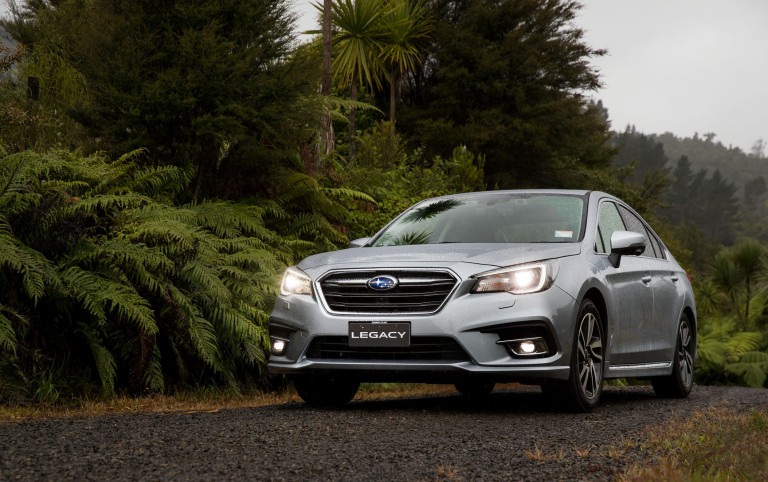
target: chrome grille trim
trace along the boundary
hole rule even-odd
[[[411,315],[428,315],[438,312],[450,297],[458,285],[458,277],[448,270],[414,269],[379,269],[377,270],[338,270],[329,272],[318,280],[316,287],[325,308],[332,314]],[[387,291],[374,291],[366,285],[371,278],[385,275],[393,276],[398,279],[398,287]]]

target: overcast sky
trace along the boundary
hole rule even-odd
[[[768,141],[768,0],[582,0],[583,8],[576,23],[586,31],[586,41],[594,47],[607,49],[609,54],[593,62],[601,73],[604,86],[594,97],[602,100],[609,113],[613,130],[623,130],[627,124],[634,124],[639,131],[647,133],[671,132],[682,137],[714,132],[725,146],[732,145],[748,152],[758,138]],[[305,30],[318,28],[316,15],[310,0],[290,0],[300,17],[299,28]]]
[[[633,124],[643,133],[660,133],[668,131],[683,137],[713,132],[722,144],[736,146],[747,152],[758,138],[768,141],[768,0],[581,0],[584,5],[576,24],[586,30],[586,40],[594,47],[607,49],[610,53],[594,62],[602,75],[604,86],[594,97],[602,100],[609,112],[613,129],[622,131],[627,124]],[[309,0],[288,0],[299,15],[299,31],[318,28],[315,12]],[[0,14],[5,12],[5,0],[0,0]]]

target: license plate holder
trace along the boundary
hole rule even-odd
[[[411,322],[355,322],[349,322],[349,347],[409,347],[411,335]]]

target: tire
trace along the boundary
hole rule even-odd
[[[695,348],[695,336],[692,325],[687,315],[682,314],[676,335],[675,354],[672,365],[672,374],[665,376],[652,378],[651,380],[654,391],[658,396],[668,398],[684,398],[688,396],[692,389],[693,383]]]
[[[308,404],[316,407],[325,408],[338,408],[345,405],[353,399],[359,388],[359,382],[346,379],[342,379],[326,376],[306,376],[293,379],[294,386],[299,396]]]
[[[482,399],[488,397],[495,387],[495,383],[491,382],[469,381],[462,381],[454,384],[456,390],[464,396],[470,399]]]
[[[571,356],[569,377],[567,381],[551,381],[541,385],[542,392],[546,398],[571,411],[582,412],[587,412],[596,407],[602,394],[604,375],[605,336],[601,316],[596,306],[590,299],[585,299],[581,304],[578,314]]]

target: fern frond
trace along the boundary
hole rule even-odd
[[[133,243],[123,238],[117,238],[95,245],[88,245],[87,249],[82,249],[72,255],[69,259],[70,263],[93,270],[104,270],[117,267],[123,271],[131,283],[150,292],[157,293],[161,291],[165,285],[164,277],[174,270],[174,263],[163,254],[160,249],[141,244]]]
[[[98,334],[90,327],[81,322],[79,332],[82,334],[91,351],[98,375],[102,385],[102,390],[105,395],[114,395],[117,376],[117,365],[113,355],[103,344],[100,340]]]
[[[130,286],[117,282],[93,272],[84,270],[76,266],[64,270],[61,275],[62,280],[84,309],[101,325],[107,324],[109,315],[116,315],[136,324],[145,334],[156,334],[158,329],[153,312],[147,300],[141,296]]]
[[[218,270],[196,260],[188,262],[180,271],[178,275],[192,291],[205,291],[207,296],[222,300],[230,300],[231,294],[219,276]]]
[[[363,201],[370,203],[373,205],[378,205],[374,198],[367,194],[363,192],[357,190],[345,188],[324,188],[325,192],[337,198],[344,198]]]
[[[758,350],[763,339],[762,333],[758,332],[739,332],[732,335],[731,336],[726,343],[730,353],[730,358],[739,358],[748,352]]]
[[[11,234],[0,234],[0,269],[6,268],[22,276],[22,288],[29,298],[36,304],[44,294],[46,286],[58,286],[59,279],[51,263],[39,252],[23,244]]]
[[[181,251],[194,251],[198,248],[201,239],[204,235],[202,228],[196,227],[180,221],[159,219],[155,221],[142,223],[133,227],[132,232],[127,235],[127,238],[137,242],[145,243],[150,246],[158,246],[166,253],[177,253]]]
[[[210,321],[204,318],[198,307],[180,290],[169,285],[168,292],[172,300],[185,315],[186,328],[191,342],[196,351],[196,355],[205,362],[205,364],[217,372],[223,372],[224,368],[221,357],[218,340],[213,326]]]
[[[17,341],[16,332],[13,325],[13,321],[11,318],[15,318],[20,324],[28,324],[28,320],[22,315],[10,308],[0,304],[0,351],[4,350],[13,354],[16,354]]]
[[[193,224],[197,216],[196,212],[190,209],[170,206],[158,203],[154,203],[131,210],[131,219],[130,223],[139,224],[146,222],[171,221],[181,222],[189,224]]]
[[[235,237],[243,235],[261,234],[274,237],[274,233],[269,232],[264,226],[263,219],[263,210],[257,206],[222,202],[206,202],[187,207],[198,214],[196,222],[199,226],[204,227],[220,237]]]
[[[163,393],[165,390],[165,378],[163,374],[162,366],[161,362],[162,354],[158,345],[155,344],[152,355],[142,382],[144,386],[148,388],[153,393]]]
[[[726,363],[726,359],[729,353],[729,349],[725,342],[718,338],[712,337],[700,336],[697,345],[697,358],[702,362],[711,366],[718,367],[723,367]]]
[[[172,195],[176,194],[184,190],[190,182],[191,177],[187,171],[175,166],[160,166],[141,169],[134,173],[130,181],[129,187],[133,190],[153,197],[165,194]]]
[[[289,218],[290,214],[285,210],[284,206],[280,202],[273,200],[258,200],[258,206],[262,208],[264,213],[265,217],[275,220],[283,220]]]
[[[739,377],[750,387],[762,387],[768,377],[768,353],[757,351],[751,351],[743,354],[738,362],[727,365],[726,371]]]

